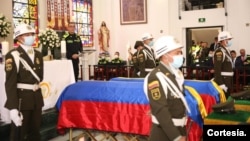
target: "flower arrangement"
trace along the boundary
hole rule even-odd
[[[48,50],[51,49],[49,50],[53,51],[55,47],[60,47],[60,39],[58,35],[54,30],[50,28],[46,28],[43,32],[42,30],[38,35],[39,42],[38,40],[39,47],[41,44],[42,48],[42,53],[44,56],[48,55]]]
[[[37,42],[43,46],[50,47],[51,49],[55,47],[60,47],[60,40],[58,35],[54,30],[50,28],[45,28],[47,29],[38,34],[39,42]]]
[[[0,37],[5,38],[10,34],[11,22],[7,22],[6,19],[6,18],[1,12],[0,15]]]

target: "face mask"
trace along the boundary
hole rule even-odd
[[[175,55],[177,56],[172,56],[173,60],[173,62],[169,64],[172,66],[177,69],[179,69],[183,64],[183,59],[184,59],[183,55]]]
[[[151,48],[154,44],[154,41],[150,41],[149,45]]]
[[[24,39],[24,43],[23,44],[28,46],[32,46],[34,44],[34,40],[35,40],[34,36],[25,36]]]
[[[232,40],[228,40],[227,45],[227,47],[230,47],[232,44]]]

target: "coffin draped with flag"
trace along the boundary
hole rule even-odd
[[[58,100],[56,105],[59,111],[59,114],[57,128],[59,131],[63,131],[68,128],[79,128],[103,131],[125,133],[143,135],[149,135],[150,131],[151,123],[150,110],[149,103],[143,91],[143,79],[114,78],[109,81],[84,81],[73,84],[65,88]],[[210,106],[209,104],[220,102],[220,94],[211,81],[198,82],[190,80],[191,81],[185,81],[185,97],[191,110],[189,114],[188,128],[189,132],[189,139],[194,141],[198,139],[202,136],[202,132],[203,118],[208,115],[208,110],[206,106]],[[202,102],[206,97],[211,97],[207,101],[207,105]],[[197,87],[201,88],[200,92],[196,92]],[[203,99],[200,95],[200,93],[204,94]]]

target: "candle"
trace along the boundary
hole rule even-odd
[[[63,40],[61,42],[61,53],[66,53],[66,42],[67,41]]]
[[[9,43],[7,41],[3,41],[2,43],[1,41],[2,47],[2,55],[6,55],[8,53],[9,49]]]

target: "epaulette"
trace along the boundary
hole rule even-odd
[[[69,35],[70,34],[66,31],[63,36],[63,38],[67,38]]]

